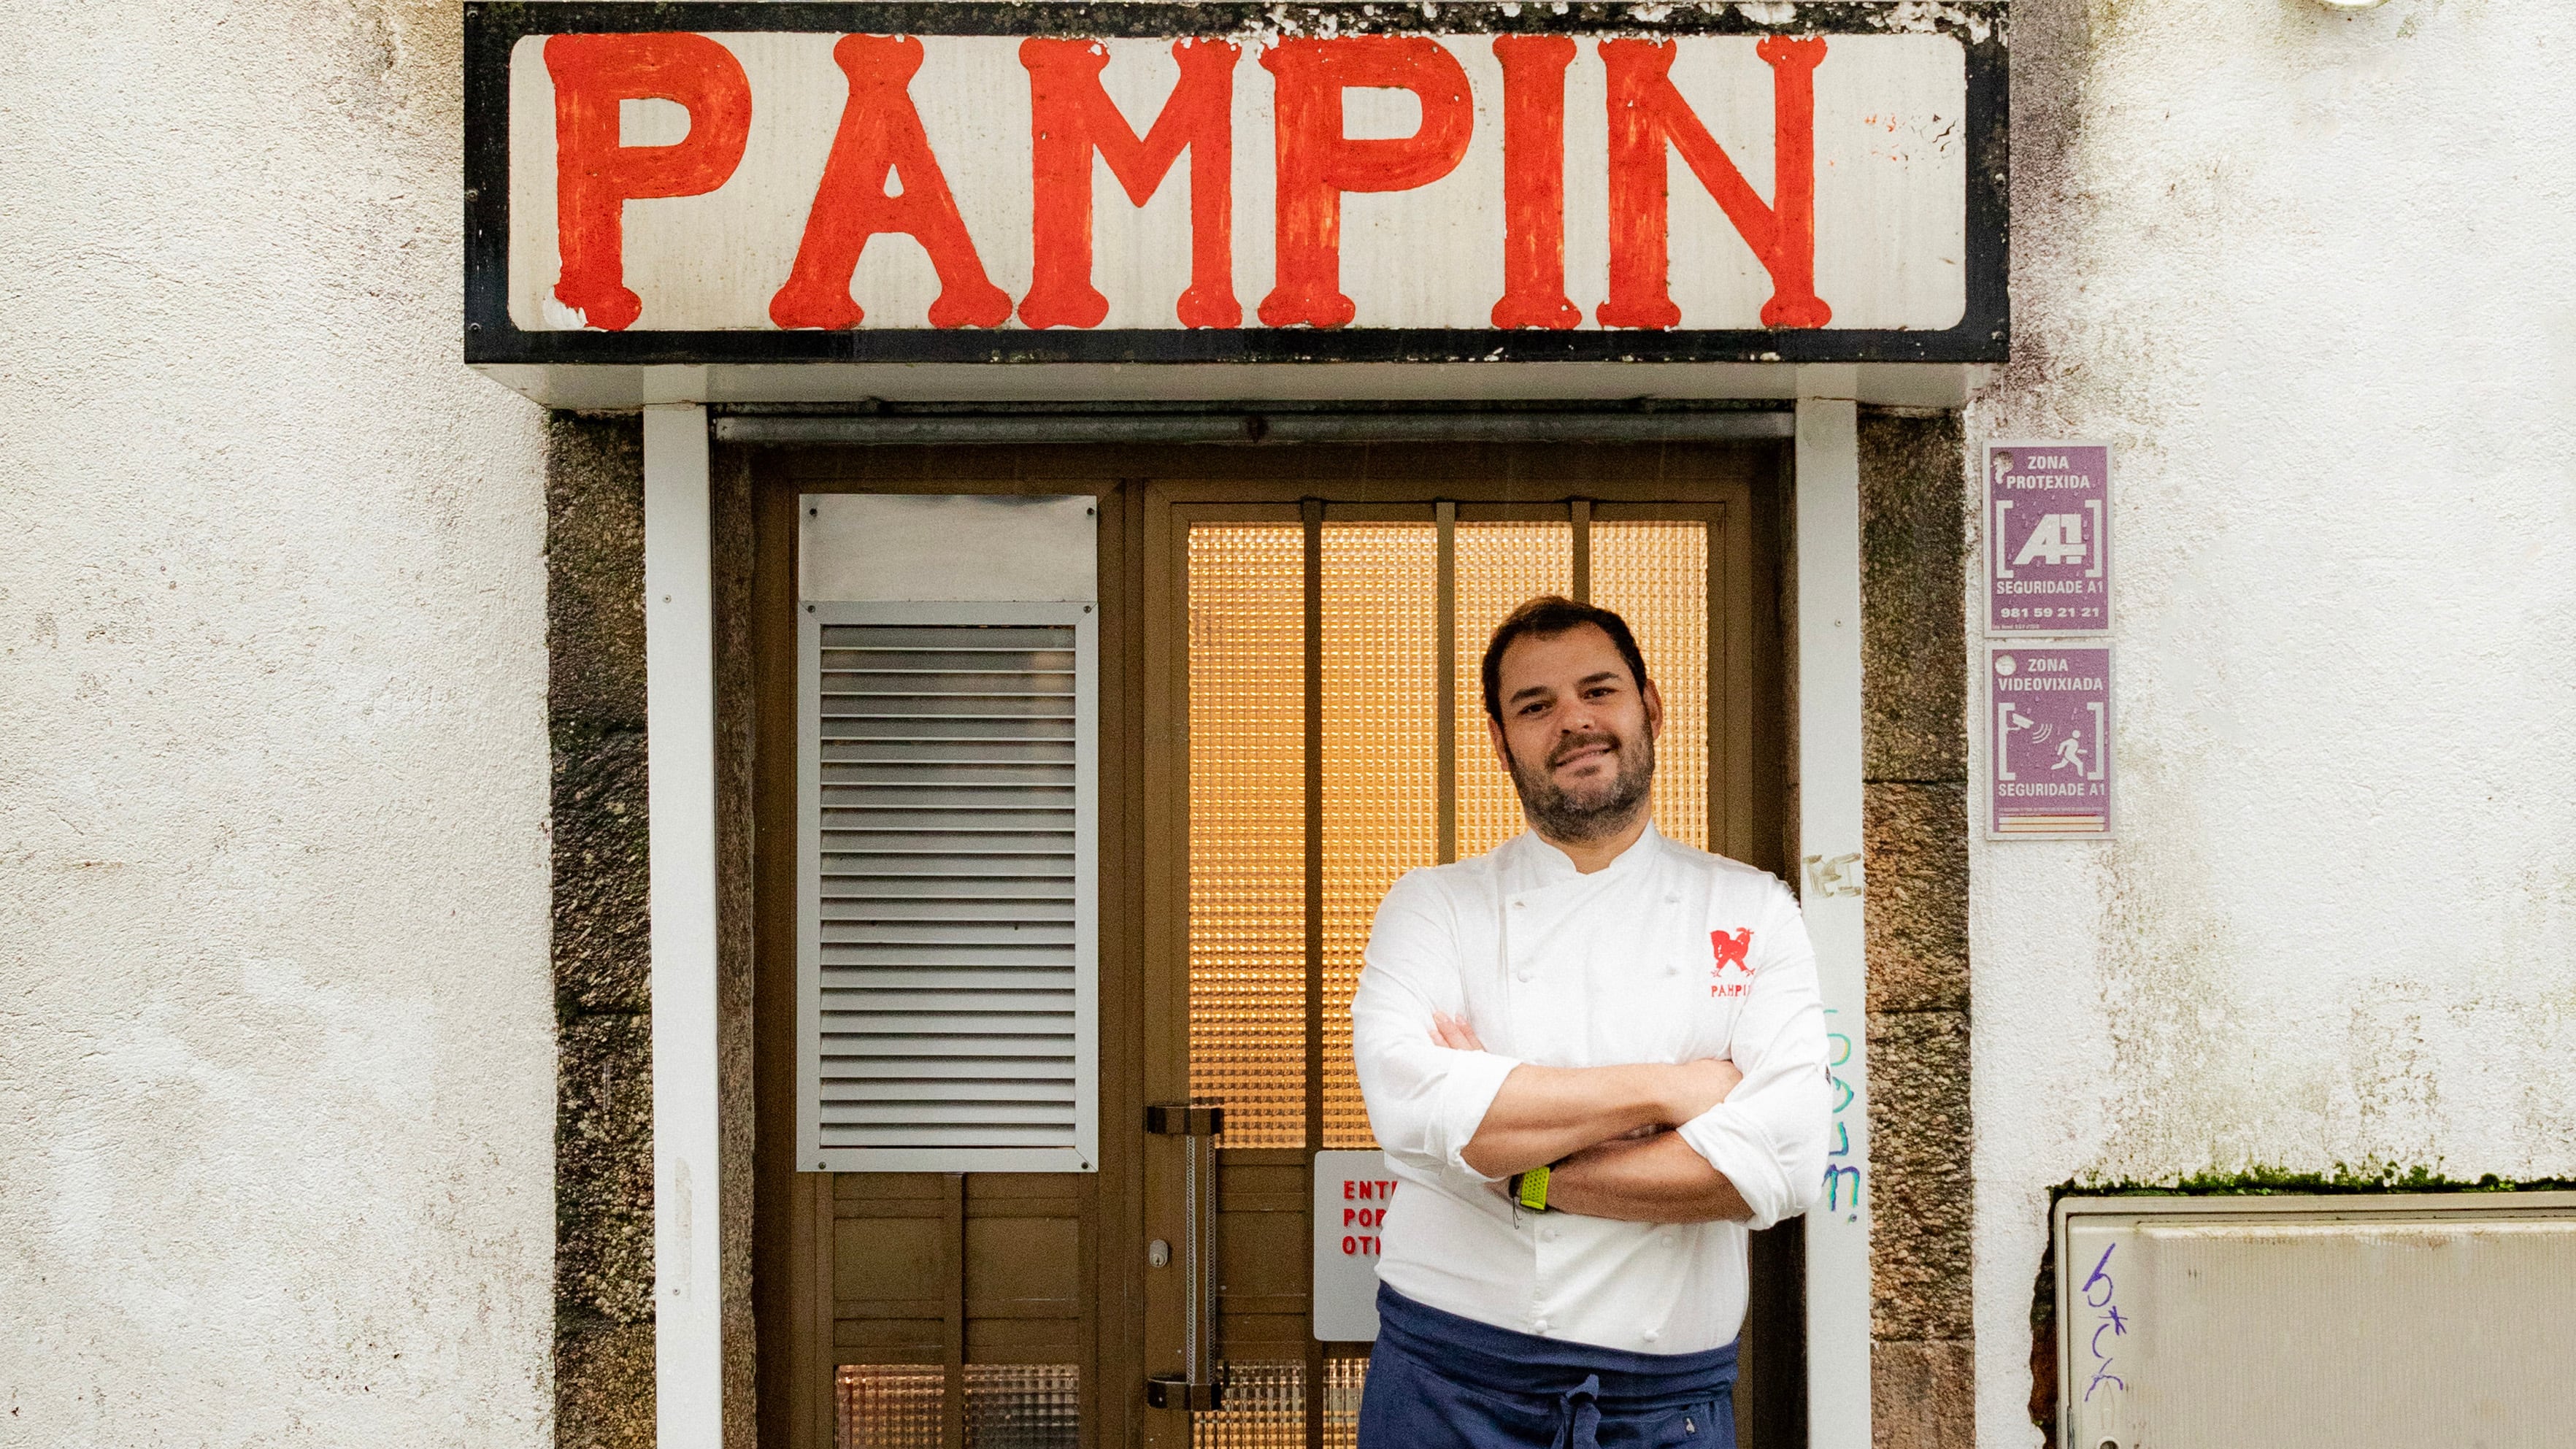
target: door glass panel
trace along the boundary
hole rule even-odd
[[[917,1365],[841,1365],[837,1371],[835,1387],[837,1442],[841,1449],[941,1449],[944,1412],[945,1370]]]
[[[1366,1358],[1331,1358],[1326,1361],[1323,1438],[1324,1449],[1356,1449],[1358,1415],[1368,1364]]]
[[[1193,1415],[1192,1449],[1304,1449],[1304,1363],[1296,1361],[1242,1361],[1229,1364],[1223,1410]],[[1357,1424],[1368,1364],[1367,1358],[1338,1357],[1325,1360],[1323,1449],[1358,1449]]]
[[[977,1364],[965,1366],[964,1402],[967,1449],[1078,1449],[1080,1439],[1078,1365]],[[942,1449],[946,1376],[944,1369],[917,1365],[843,1365],[836,1375],[838,1449]]]
[[[1630,624],[1664,704],[1664,728],[1658,742],[1653,810],[1657,827],[1667,836],[1703,849],[1713,849],[1708,826],[1709,793],[1708,525],[1694,521],[1595,521],[1591,529],[1591,601],[1620,614]]]
[[[1297,1147],[1305,1144],[1303,533],[1302,525],[1199,525],[1190,531],[1188,565],[1190,1086],[1193,1098],[1224,1103],[1228,1147]]]
[[[1078,1449],[1080,1441],[1079,1366],[1071,1365],[978,1364],[965,1367],[965,1416],[969,1449]]]
[[[1304,1420],[1304,1364],[1299,1361],[1231,1361],[1226,1370],[1223,1408],[1191,1415],[1192,1449],[1305,1449]]]
[[[1572,530],[1570,523],[1460,523],[1455,527],[1457,851],[1460,860],[1482,855],[1525,828],[1515,787],[1495,758],[1488,738],[1481,682],[1481,660],[1494,629],[1509,612],[1536,595],[1570,593],[1572,586]]]
[[[1327,525],[1321,535],[1323,672],[1323,969],[1324,1147],[1375,1147],[1354,1071],[1349,1009],[1377,905],[1399,874],[1436,860],[1437,530],[1427,523]]]

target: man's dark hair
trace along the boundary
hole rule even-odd
[[[1553,638],[1585,625],[1597,627],[1606,634],[1626,664],[1641,695],[1649,679],[1641,652],[1627,623],[1615,612],[1555,595],[1534,597],[1518,607],[1498,625],[1482,658],[1481,674],[1484,705],[1490,719],[1501,723],[1499,662],[1510,644],[1523,637]]]

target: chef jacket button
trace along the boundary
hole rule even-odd
[[[1533,1319],[1531,1327],[1534,1333],[1543,1335],[1549,1331],[1549,1324],[1545,1318]]]
[[[1642,1336],[1643,1342],[1652,1343],[1659,1340],[1659,1331],[1650,1329],[1643,1332]]]
[[[1543,1241],[1553,1242],[1558,1240],[1560,1235],[1557,1229],[1551,1227],[1542,1230],[1541,1236]]]
[[[1532,979],[1532,973],[1525,969],[1515,972],[1515,979],[1525,983]]]

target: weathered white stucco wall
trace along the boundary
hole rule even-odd
[[[2104,437],[2117,444],[2119,842],[1977,844],[1973,861],[1979,1441],[2028,1445],[2028,1314],[2049,1185],[2075,1178],[2148,1181],[2262,1165],[2314,1171],[2388,1163],[2458,1177],[2576,1175],[2576,642],[2576,130],[2576,8],[2550,0],[2400,0],[2348,19],[2305,0],[2024,0],[2015,13],[2015,364],[1970,414],[1976,437]]]
[[[0,910],[0,1443],[16,1445],[532,1445],[548,1441],[553,1093],[546,884],[542,506],[538,410],[459,366],[459,6],[448,2],[115,6],[24,0],[0,54]]]

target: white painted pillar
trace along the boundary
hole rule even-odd
[[[650,925],[654,1150],[657,1443],[713,1447],[721,1443],[721,1320],[717,1188],[715,720],[708,423],[703,406],[648,406],[643,412]]]
[[[1871,1301],[1865,1071],[1866,989],[1860,858],[1863,824],[1862,684],[1859,491],[1855,368],[1801,368],[1795,449],[1797,760],[1801,852],[1799,892],[1818,963],[1835,1084],[1826,1194],[1806,1220],[1806,1297],[1811,1449],[1870,1449],[1871,1433]]]

